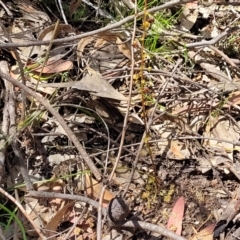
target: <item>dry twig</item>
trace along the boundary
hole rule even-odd
[[[23,84],[26,85],[26,80],[25,78],[23,64],[19,55],[18,51],[14,48],[12,50],[16,58],[17,62],[19,66],[19,68],[21,79]],[[26,95],[24,91],[22,91],[22,104],[21,117],[21,121],[23,121],[25,117],[26,107]],[[0,26],[2,29],[4,33],[4,34],[10,43],[14,43],[13,42],[9,34],[2,21],[0,19]]]
[[[96,167],[91,159],[73,132],[69,127],[64,120],[60,115],[51,105],[48,100],[45,99],[41,97],[36,93],[18,81],[14,79],[7,74],[3,73],[0,69],[0,76],[10,82],[14,85],[17,86],[33,97],[47,109],[56,119],[66,132],[69,138],[73,143],[77,149],[80,155],[93,173],[97,180],[101,180],[102,177],[100,172]]]
[[[36,225],[34,222],[29,216],[25,210],[19,202],[18,202],[9,194],[0,187],[0,193],[6,197],[14,203],[20,210],[32,225],[38,234],[41,238],[42,240],[47,239],[44,236],[44,234],[41,229],[37,226]]]
[[[164,226],[156,225],[140,221],[132,220],[128,220],[126,221],[121,222],[115,227],[124,227],[133,228],[144,229],[144,230],[158,233],[162,235],[170,238],[174,240],[186,240],[186,239],[167,229]],[[88,198],[82,196],[76,195],[62,194],[58,193],[42,192],[34,191],[30,191],[26,197],[45,198],[58,198],[77,201],[85,202],[91,205],[96,208],[100,207],[98,202]],[[106,208],[102,208],[102,210],[100,214],[107,214]]]
[[[122,26],[122,25],[130,21],[134,20],[135,16],[137,18],[143,16],[144,12],[144,10],[136,15],[132,15],[125,18],[120,21],[106,26],[100,29],[70,37],[63,38],[61,39],[57,39],[53,41],[53,44],[58,44],[74,42],[75,41],[86,37],[95,35],[101,33],[106,32],[115,28],[123,27]],[[47,45],[51,42],[49,40],[47,41],[35,41],[23,43],[2,43],[0,44],[0,48],[6,48],[21,47],[34,46]],[[155,12],[172,7],[176,6],[180,4],[184,4],[193,1],[191,0],[174,0],[163,4],[163,5],[148,9],[148,12],[151,13]]]

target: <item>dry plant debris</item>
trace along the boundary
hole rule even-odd
[[[14,0],[0,2],[0,67],[1,89],[0,108],[2,112],[0,147],[0,239],[105,239],[170,239],[179,240],[238,239],[240,235],[239,228],[240,192],[239,188],[240,174],[240,63],[239,59],[240,53],[240,3],[236,1],[193,1],[189,0],[157,1],[89,1]]]

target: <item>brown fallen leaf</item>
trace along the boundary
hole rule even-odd
[[[232,104],[239,105],[240,103],[240,91],[236,91],[231,93],[230,92],[230,96],[229,94],[228,100],[231,104],[228,103],[224,104],[224,107],[228,107],[232,105]]]
[[[194,235],[190,240],[213,240],[213,232],[215,225],[216,224],[212,224],[203,229],[199,232]]]
[[[229,79],[228,77],[223,71],[219,70],[217,66],[213,64],[208,63],[200,54],[195,54],[197,53],[193,51],[189,51],[188,54],[189,58],[190,58],[194,60],[194,62],[198,63],[205,72],[206,74],[211,76],[217,80],[221,83],[225,83]],[[218,89],[218,86],[217,87]]]
[[[239,124],[238,122],[237,122],[233,124],[232,121],[224,117],[214,117],[210,116],[205,132],[203,133],[204,137],[209,138],[226,139],[229,141],[234,142],[232,143],[222,142],[221,140],[217,141],[218,140],[205,140],[203,144],[205,146],[210,146],[221,151],[225,151],[225,152],[230,154],[231,153],[229,156],[232,160],[232,153],[235,147],[233,143],[238,141],[240,135]]]
[[[196,21],[198,17],[199,12],[198,11],[198,1],[191,1],[193,2],[186,3],[183,9],[183,11],[180,17],[181,22],[180,27],[181,30],[188,31],[192,28]]]
[[[42,72],[44,74],[51,74],[58,73],[66,71],[68,71],[73,68],[73,64],[72,61],[59,59],[60,60],[54,61],[48,61],[42,70],[42,66],[38,66],[38,67],[33,69],[33,72],[37,72],[38,73]]]
[[[127,98],[119,92],[110,84],[105,80],[102,77],[100,73],[90,68],[88,68],[88,73],[79,81],[74,81],[62,83],[55,83],[39,84],[39,86],[46,87],[52,87],[59,88],[70,87],[75,88],[81,90],[88,91],[92,94],[99,97],[114,99],[121,101],[122,100],[127,100]]]
[[[64,220],[64,216],[69,208],[70,208],[76,203],[73,201],[65,205],[62,209],[57,212],[55,216],[51,219],[45,227],[46,235],[46,237],[51,237],[56,234],[56,231],[59,224]]]
[[[186,148],[185,144],[181,142],[178,140],[172,140],[170,144],[170,148],[168,152],[168,157],[173,158],[179,160],[181,160],[189,158],[190,154],[189,150]]]
[[[169,217],[168,223],[167,225],[167,229],[171,230],[178,234],[179,235],[181,235],[182,229],[182,224],[184,213],[184,208],[185,202],[184,197],[180,197],[175,204]]]
[[[86,174],[86,181],[87,195],[90,197],[94,198],[98,198],[100,197],[103,186],[103,184],[101,183],[99,183],[88,174]],[[110,191],[106,190],[105,189],[104,198],[103,196],[103,201],[108,203],[110,200],[114,198],[114,196]]]
[[[116,43],[118,44],[118,48],[120,52],[121,52],[129,59],[131,59],[131,53],[130,49],[126,46],[126,43],[123,43],[121,39],[118,37],[117,36]]]
[[[91,37],[88,37],[80,39],[80,40],[77,45],[77,52],[76,50],[78,64],[80,64],[80,61],[82,57],[82,55],[86,46],[90,43],[94,41],[95,38],[90,36]]]

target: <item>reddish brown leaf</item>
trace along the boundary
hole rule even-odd
[[[42,71],[42,73],[47,74],[52,74],[67,71],[73,68],[73,63],[71,61],[67,60],[64,60],[60,59],[56,61],[48,61],[46,65],[42,70],[42,66],[40,66],[34,69],[35,72],[39,72],[40,73]]]
[[[184,212],[184,208],[185,202],[184,197],[180,197],[175,204],[171,213],[168,221],[167,228],[168,229],[173,231],[179,235],[181,235],[182,229],[182,223]]]

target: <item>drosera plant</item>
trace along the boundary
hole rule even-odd
[[[173,47],[171,45],[175,43],[170,39],[166,39],[160,40],[161,36],[164,31],[169,31],[172,27],[176,20],[175,16],[171,16],[167,11],[162,11],[164,12],[159,12],[154,14],[153,16],[149,15],[148,20],[149,21],[151,25],[145,40],[145,48],[150,51],[154,53],[158,53],[164,51],[169,50]]]
[[[135,72],[133,78],[135,82],[135,86],[141,96],[142,104],[140,114],[145,126],[145,136],[143,140],[145,146],[141,149],[146,152],[145,157],[149,158],[151,163],[146,174],[147,177],[146,182],[147,186],[141,197],[146,200],[148,205],[155,202],[155,201],[160,195],[160,188],[159,179],[154,161],[154,147],[150,144],[151,136],[151,132],[148,125],[148,112],[153,106],[157,104],[157,109],[166,110],[164,107],[156,103],[157,100],[154,91],[150,91],[155,87],[151,79],[147,77],[145,73],[153,61],[153,57],[157,54],[165,51],[166,53],[179,48],[179,45],[177,41],[171,40],[164,38],[161,39],[160,35],[165,31],[169,31],[176,22],[181,10],[173,14],[170,10],[155,13],[154,15],[148,14],[148,9],[159,1],[152,1],[142,0],[138,2],[138,7],[144,11],[142,19],[142,23],[139,29],[140,35],[138,39],[140,43],[140,52],[139,56],[140,68],[139,72]],[[170,187],[166,193],[162,193],[162,196],[166,202],[171,200],[172,196],[174,193],[174,187]],[[185,59],[187,55],[184,50]]]
[[[144,201],[146,198],[148,207],[149,209],[151,206],[151,204],[156,204],[157,202],[158,193],[158,189],[156,183],[156,177],[152,175],[149,175],[147,181],[147,183],[141,197]]]
[[[156,168],[153,158],[153,150],[149,142],[151,138],[148,124],[148,120],[147,113],[149,102],[149,98],[153,100],[151,92],[146,91],[151,84],[151,81],[146,77],[144,73],[144,69],[146,69],[146,65],[148,56],[145,51],[146,38],[147,36],[150,25],[148,18],[149,15],[147,10],[148,8],[148,4],[147,0],[144,0],[143,7],[144,14],[143,14],[141,27],[142,33],[138,40],[139,40],[141,46],[140,49],[140,68],[138,74],[137,72],[134,78],[135,80],[135,85],[139,92],[141,96],[141,117],[143,120],[145,127],[145,134],[142,140],[144,143],[143,147],[141,150],[141,156],[143,151],[147,153],[143,154],[149,157],[152,165],[148,170],[148,173],[146,174],[148,177],[146,180],[149,189],[144,192],[142,198],[147,200],[148,204],[147,204],[149,208],[149,202],[153,202],[156,197],[156,194],[151,194],[151,192],[158,193],[158,185],[159,187]]]
[[[142,196],[141,196],[143,200],[147,200],[147,206],[150,208],[152,204],[156,204],[159,200],[159,196],[163,201],[163,202],[167,203],[171,202],[172,199],[176,191],[176,188],[175,184],[172,184],[163,188],[159,189],[158,186],[159,185],[157,176],[156,175],[155,177],[153,173],[149,174],[148,175],[147,182],[145,187],[142,193]]]
[[[156,53],[157,52],[165,51],[171,47],[172,41],[165,38],[161,38],[164,40],[160,40],[163,33],[172,29],[173,25],[176,24],[176,23],[181,12],[181,10],[180,10],[173,14],[170,10],[164,9],[166,10],[156,12],[152,15],[147,12],[147,17],[146,19],[149,25],[148,28],[147,34],[145,38],[145,48],[149,51]],[[156,5],[157,4],[159,4],[157,0],[154,0],[147,3],[147,9]],[[144,8],[143,4],[143,0],[139,0],[141,1],[138,1],[138,5],[139,9],[143,10]]]

